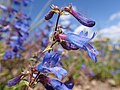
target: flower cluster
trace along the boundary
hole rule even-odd
[[[17,5],[19,5],[23,4],[24,6],[28,6],[30,2],[34,1],[32,0],[11,0],[11,2]]]
[[[8,86],[13,86],[20,82],[22,79],[29,75],[30,77],[30,82],[32,83],[29,83],[29,86],[31,86],[35,83],[34,82],[35,79],[37,82],[41,82],[47,90],[50,90],[48,89],[52,88],[52,90],[69,90],[73,88],[73,83],[72,85],[70,80],[69,83],[65,83],[61,82],[62,78],[66,76],[67,76],[68,73],[67,72],[63,67],[62,69],[62,62],[60,61],[61,55],[62,54],[56,53],[55,53],[52,51],[49,52],[46,52],[41,63],[40,63],[36,66],[31,69],[31,72],[33,73],[28,72],[24,74],[21,74],[17,77],[8,81]],[[51,78],[48,76],[52,74],[50,73],[52,73],[57,76],[57,77],[59,79]],[[34,78],[34,80],[33,79],[31,78]]]
[[[90,58],[96,62],[97,62],[97,58],[98,52],[90,43],[90,41],[94,38],[96,34],[94,32],[91,38],[88,38],[88,32],[85,32],[81,31],[80,34],[68,33],[64,33],[62,29],[62,26],[61,28],[59,24],[58,26],[60,16],[65,14],[65,12],[67,12],[71,14],[74,17],[83,25],[88,27],[92,27],[95,25],[95,21],[92,20],[77,12],[73,10],[71,3],[70,6],[67,6],[61,9],[57,6],[52,5],[51,8],[51,9],[47,15],[45,16],[45,20],[49,20],[52,19],[52,18],[55,13],[58,14],[57,20],[56,23],[52,36],[52,42],[47,43],[49,36],[48,38],[49,34],[48,31],[41,31],[42,34],[44,38],[43,39],[43,45],[41,46],[45,47],[43,51],[40,51],[31,58],[37,61],[35,62],[39,62],[37,65],[30,66],[28,70],[24,72],[17,77],[7,82],[8,86],[13,86],[19,83],[21,80],[26,79],[27,80],[29,84],[27,85],[30,87],[34,87],[37,81],[38,84],[38,82],[42,83],[44,87],[48,90],[70,90],[73,88],[74,84],[73,84],[71,79],[70,79],[66,82],[64,82],[62,81],[64,77],[65,77],[69,74],[68,73],[64,68],[61,59],[62,55],[54,50],[55,49],[54,46],[56,43],[60,44],[63,48],[64,49],[68,51],[71,50],[82,50],[87,51],[88,54]],[[87,66],[83,64],[81,67],[82,72],[86,75],[89,76],[94,76],[95,74],[90,71]],[[19,23],[22,24],[19,22],[15,24],[16,28],[19,28],[19,32],[20,30],[21,32],[21,27],[17,24]],[[24,29],[22,31],[25,35],[25,32],[27,32],[27,29],[24,26]],[[20,32],[19,33],[23,40],[24,35],[21,35]],[[9,51],[8,51],[5,53],[9,55]],[[23,18],[27,18],[28,21],[28,19],[27,17],[23,17]],[[19,37],[20,41],[22,40]],[[43,59],[41,59],[42,57],[43,55]],[[48,27],[47,27],[48,29],[50,28]],[[13,57],[15,56],[10,56]],[[16,39],[15,37],[14,39]],[[45,41],[44,39],[45,37]],[[52,79],[51,77],[52,75]],[[17,38],[18,40],[18,37]]]
[[[20,10],[22,5],[22,7],[24,7],[28,6],[28,4],[32,1],[30,0],[11,0],[11,5],[9,6],[7,6],[0,4],[0,9],[2,10],[2,14],[3,14],[1,18],[0,16],[0,34],[1,40],[5,41],[6,45],[7,44],[5,53],[4,54],[4,60],[14,59],[12,58],[16,57],[20,59],[21,55],[20,54],[21,51],[25,50],[23,45],[26,39],[28,38],[30,26],[31,18],[27,15],[26,15],[24,11]],[[4,37],[5,36],[7,37]]]

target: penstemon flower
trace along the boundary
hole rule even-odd
[[[62,78],[62,76],[66,76],[67,75],[67,71],[61,67],[58,66],[60,61],[60,57],[62,57],[58,54],[57,53],[55,54],[52,52],[49,53],[47,52],[44,57],[43,60],[36,68],[38,71],[45,73],[48,72],[46,73],[50,72],[54,73],[58,78],[60,81]]]
[[[69,81],[65,83],[62,82],[53,78],[50,78],[44,75],[40,75],[39,79],[40,77],[40,81],[38,82],[40,82],[45,86],[46,90],[72,90],[72,89],[74,85],[71,81]],[[42,81],[41,79],[42,77]]]
[[[88,52],[88,54],[92,60],[95,60],[93,61],[97,62],[97,60],[96,56],[98,55],[98,51],[96,49],[95,50],[91,44],[88,43],[94,38],[95,34],[95,32],[91,38],[87,38],[88,32],[84,33],[83,32],[82,30],[79,35],[77,34],[70,33],[66,34],[60,34],[56,35],[56,39],[60,39],[64,41],[60,42],[63,48],[69,50],[73,50],[82,49]]]
[[[48,78],[48,81],[52,87],[56,90],[72,90],[72,89],[74,85],[70,83],[68,84],[69,83],[65,84],[58,80],[54,79],[52,79]]]
[[[95,21],[94,21],[91,19],[86,17],[80,13],[75,11],[76,10],[73,10],[72,6],[68,6],[70,7],[66,7],[63,9],[67,12],[68,12],[76,18],[79,22],[85,26],[89,27],[93,27],[95,25]]]

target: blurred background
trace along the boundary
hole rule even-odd
[[[77,34],[81,31],[87,31],[89,32],[89,36],[92,36],[92,33],[95,32],[97,33],[95,37],[91,42],[96,48],[99,52],[98,58],[98,62],[96,63],[95,63],[91,60],[89,58],[86,52],[80,51],[69,51],[71,52],[64,51],[64,54],[62,59],[64,66],[68,71],[69,73],[68,77],[74,78],[73,79],[75,86],[72,90],[120,90],[120,0],[34,0],[29,6],[25,8],[21,6],[21,8],[25,14],[29,15],[31,18],[29,36],[25,42],[24,46],[25,46],[26,50],[22,52],[22,60],[19,60],[15,58],[14,60],[3,60],[3,55],[5,50],[7,46],[5,42],[5,40],[1,41],[0,42],[0,90],[22,90],[22,88],[23,84],[21,83],[16,87],[18,88],[10,88],[6,86],[6,82],[10,79],[16,76],[22,71],[26,68],[26,65],[29,65],[29,59],[33,54],[36,51],[40,48],[45,48],[47,45],[46,41],[49,41],[49,37],[46,37],[46,34],[42,34],[45,33],[49,34],[53,31],[52,24],[54,28],[54,24],[56,20],[56,14],[51,20],[51,22],[47,22],[43,20],[44,16],[47,14],[50,9],[50,6],[53,4],[62,8],[62,7],[67,6],[71,3],[72,3],[74,9],[82,14],[95,20],[96,24],[93,28],[89,28],[82,25],[72,16],[71,15],[63,16],[60,17],[60,24],[65,27],[69,27],[66,32],[73,32]],[[1,5],[11,6],[13,5],[9,2],[12,0],[0,0]],[[0,18],[4,16],[1,9],[0,12]],[[36,86],[35,90],[44,90],[37,87]],[[4,34],[5,38],[8,35]],[[49,29],[48,27],[50,27],[50,31]]]

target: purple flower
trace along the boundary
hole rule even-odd
[[[63,40],[65,40],[61,42],[62,47],[68,50],[73,50],[82,49],[88,52],[88,54],[92,60],[95,60],[93,61],[97,62],[97,57],[96,56],[98,55],[98,51],[95,49],[93,47],[90,43],[89,45],[90,40],[92,40],[94,38],[95,34],[95,32],[91,38],[87,38],[88,32],[85,32],[85,34],[82,30],[79,35],[71,33],[67,34],[60,34],[57,36],[57,40],[58,38]]]
[[[97,62],[97,57],[95,57],[99,54],[97,50],[93,48],[93,46],[92,45],[88,43],[88,44],[85,45],[85,47],[87,50],[89,57],[96,62]]]
[[[46,76],[41,74],[39,77],[40,82],[45,86],[46,90],[72,90],[72,89],[74,85],[71,81],[66,82],[64,83],[58,80],[51,78],[50,78]]]
[[[4,60],[6,60],[13,59],[15,55],[16,54],[12,51],[7,49],[5,52],[4,56]]]
[[[12,79],[7,82],[7,84],[9,87],[13,86],[17,84],[21,81],[21,77],[24,75],[21,74],[15,78]]]
[[[91,20],[91,19],[86,17],[80,13],[79,13],[75,11],[74,11],[72,7],[65,7],[64,10],[68,12],[76,18],[79,22],[85,26],[89,27],[93,27],[95,25],[95,21]]]
[[[44,73],[48,73],[51,72],[55,74],[60,81],[62,78],[62,76],[66,76],[67,75],[67,71],[64,69],[60,67],[54,67],[50,68],[40,65],[39,66],[37,69],[39,71]]]
[[[51,68],[45,68],[56,75],[59,80],[62,80],[62,76],[67,76],[67,71],[64,69],[60,67],[55,67]]]
[[[67,75],[67,71],[61,67],[55,67],[49,68],[41,65],[40,64],[38,69],[37,67],[37,70],[43,72],[43,73],[47,73],[51,72],[55,74],[59,80],[62,80],[62,76],[66,76]]]
[[[6,49],[3,59],[5,60],[9,60],[15,58],[13,57],[17,57],[19,60],[21,57],[21,56],[18,51],[18,47],[16,46],[12,49],[14,50],[10,50]]]
[[[81,48],[91,40],[94,38],[95,34],[95,32],[91,38],[87,38],[86,36],[74,34],[73,33],[69,33],[68,35],[67,33],[67,37],[66,40],[80,48]]]
[[[87,38],[86,35],[87,34],[82,34],[81,35],[82,31],[79,35],[71,33],[65,34],[59,34],[58,37],[63,40],[65,40],[78,47],[81,48],[91,40],[94,38],[95,34],[95,32],[91,38]]]
[[[57,66],[61,64],[59,64],[60,60],[59,62],[61,55],[60,54],[51,52],[49,53],[47,52],[44,57],[42,63],[41,63],[35,68],[39,71],[45,73],[47,73],[51,72],[55,74],[58,78],[60,81],[62,78],[62,76],[66,76],[67,75],[67,71],[61,67],[59,67]]]
[[[42,62],[41,64],[47,67],[52,67],[56,66],[58,62],[60,62],[61,55],[57,53],[55,53],[52,51],[49,52],[51,53],[47,52],[46,52]]]
[[[37,67],[37,68],[40,72],[42,66],[43,67],[49,68],[54,67],[58,65],[60,61],[61,55],[57,53],[55,53],[52,51],[48,52],[46,52],[44,57],[42,61]]]
[[[62,83],[61,81],[54,79],[50,79],[50,77],[48,81],[52,87],[56,90],[72,90],[72,89],[74,85],[70,83],[64,84],[66,83]]]

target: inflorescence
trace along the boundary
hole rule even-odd
[[[72,89],[74,85],[70,79],[66,82],[62,82],[62,79],[68,75],[68,74],[67,70],[65,70],[61,60],[62,56],[63,55],[55,50],[54,49],[54,45],[57,43],[62,46],[62,48],[68,51],[71,50],[82,50],[87,51],[87,52],[89,56],[93,61],[97,62],[97,58],[98,52],[89,42],[95,37],[96,33],[93,33],[92,37],[89,38],[88,36],[88,32],[81,31],[79,34],[69,33],[67,33],[63,32],[62,28],[63,28],[59,23],[60,16],[65,15],[65,11],[66,12],[70,14],[74,17],[83,25],[87,27],[92,27],[95,25],[95,21],[94,21],[91,19],[86,17],[80,13],[75,11],[72,7],[72,4],[68,5],[70,6],[65,6],[64,8],[60,8],[57,6],[52,5],[51,8],[51,9],[45,17],[45,20],[49,21],[55,15],[53,14],[57,14],[58,15],[55,27],[53,31],[52,38],[49,43],[45,40],[42,40],[46,43],[47,43],[47,47],[43,44],[45,48],[42,52],[42,48],[40,51],[36,52],[34,56],[30,59],[33,59],[40,63],[30,66],[28,70],[26,70],[19,75],[19,76],[8,81],[7,85],[9,86],[13,86],[17,84],[21,81],[23,80],[27,81],[28,85],[28,87],[33,88],[38,82],[42,83],[44,87],[48,90],[70,90]],[[19,50],[24,50],[23,43],[27,38],[29,34],[28,32],[30,28],[29,21],[31,20],[29,16],[25,15],[22,11],[20,13],[19,11],[14,9],[15,8],[10,8],[3,5],[0,5],[0,9],[1,9],[8,15],[9,15],[10,20],[8,21],[7,17],[4,17],[0,18],[0,33],[9,32],[9,36],[10,35],[7,41],[8,46],[7,47],[5,52],[4,57],[5,60],[14,58],[15,56],[19,58],[20,58]],[[22,4],[26,7],[31,1],[32,0],[11,0],[13,4],[19,5]],[[85,74],[88,75],[94,76],[94,73],[88,72],[87,71],[87,67],[84,65],[82,65],[82,69],[85,70]],[[49,36],[47,33],[45,36],[47,35],[47,38],[49,38]],[[53,76],[51,79],[50,75],[54,75]],[[42,56],[44,58],[41,60]],[[1,38],[2,40],[2,36],[0,36]]]

